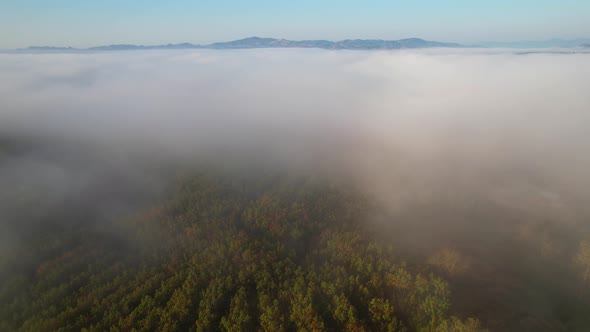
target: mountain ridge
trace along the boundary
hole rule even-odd
[[[150,45],[116,44],[83,48],[44,46],[31,46],[17,51],[35,51],[56,52],[65,51],[69,52],[84,51],[107,51],[130,50],[167,49],[241,49],[264,48],[312,48],[342,50],[383,50],[413,48],[449,47],[458,48],[467,46],[456,43],[451,43],[425,40],[420,38],[409,38],[397,40],[367,39],[347,39],[338,41],[320,40],[293,40],[270,38],[263,38],[255,36],[236,40],[223,42],[217,42],[205,45],[188,43],[172,44]]]
[[[488,41],[477,43],[478,46],[486,47],[515,48],[574,48],[582,46],[585,44],[590,44],[590,39],[586,38],[568,39],[563,39],[553,38],[555,39],[537,40],[525,40],[505,42],[499,41]]]
[[[241,39],[205,44],[182,43],[172,44],[172,43],[156,45],[116,44],[82,48],[51,46],[34,46],[13,50],[4,50],[11,52],[78,52],[111,51],[149,50],[168,49],[249,49],[272,48],[311,48],[333,50],[386,50],[432,48],[440,47],[455,48],[470,48],[474,47],[491,48],[581,48],[590,48],[590,39],[574,39],[570,40],[560,39],[553,39],[534,41],[496,42],[483,42],[471,44],[463,44],[447,42],[432,41],[419,38],[407,38],[395,40],[373,39],[348,39],[333,41],[320,39],[304,40],[292,40],[280,38],[266,38],[254,36]]]

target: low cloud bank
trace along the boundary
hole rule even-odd
[[[58,198],[79,191],[90,183],[101,183],[103,174],[113,171],[118,177],[145,182],[143,161],[198,160],[211,159],[226,163],[249,161],[346,178],[395,210],[409,203],[448,197],[465,198],[480,196],[504,206],[570,222],[582,220],[589,212],[586,202],[590,199],[590,111],[590,54],[515,54],[507,52],[444,50],[370,52],[307,50],[253,50],[219,51],[189,51],[112,52],[84,54],[0,54],[0,132],[4,138],[25,137],[50,143],[44,151],[6,160],[0,166],[0,182],[5,196],[20,184],[31,182],[43,185]],[[71,154],[58,154],[65,148]]]

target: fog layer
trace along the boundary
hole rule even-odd
[[[498,51],[456,51],[336,52],[313,50],[248,50],[244,51],[192,51],[67,54],[0,55],[0,131],[4,136],[33,137],[45,141],[85,144],[84,153],[105,162],[98,156],[105,151],[118,151],[123,161],[131,152],[159,160],[197,160],[209,157],[224,163],[239,163],[242,159],[344,177],[386,201],[391,208],[410,200],[430,199],[434,196],[484,195],[501,204],[565,218],[586,207],[582,203],[589,198],[590,141],[587,137],[590,128],[590,54],[514,54]],[[0,175],[3,185],[20,178],[13,173],[18,169],[64,189],[77,188],[76,174],[59,167],[48,171],[46,165],[29,160],[25,168],[4,162]],[[33,172],[29,167],[44,168]],[[88,165],[80,168],[88,173]]]

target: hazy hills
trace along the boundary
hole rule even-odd
[[[320,40],[293,40],[270,38],[250,37],[237,40],[207,44],[196,44],[188,43],[153,45],[116,44],[82,48],[46,46],[32,46],[25,49],[18,49],[17,52],[69,52],[92,51],[113,51],[136,50],[165,49],[245,49],[268,48],[311,48],[341,50],[378,50],[413,49],[443,47],[454,48],[481,47],[486,48],[577,48],[590,48],[590,39],[574,39],[570,40],[560,39],[553,39],[533,41],[493,42],[481,42],[468,45],[464,44],[424,40],[420,38],[409,38],[397,40],[367,39],[347,39],[338,41]]]
[[[268,48],[311,48],[341,50],[380,50],[413,49],[443,47],[454,48],[481,47],[486,48],[574,48],[582,47],[586,48],[590,47],[590,39],[575,39],[571,40],[555,39],[536,41],[492,42],[482,42],[469,45],[456,43],[442,42],[425,40],[420,38],[409,38],[397,40],[367,39],[347,39],[338,41],[320,40],[293,40],[270,38],[250,37],[242,39],[224,42],[217,42],[209,44],[196,44],[188,43],[153,45],[116,44],[82,48],[43,46],[32,46],[28,48],[16,50],[23,52],[69,52],[92,51],[113,51],[136,50],[165,49],[245,49]]]
[[[502,42],[484,42],[478,43],[478,46],[489,47],[512,48],[566,48],[585,47],[590,44],[590,39],[549,39],[547,40],[526,40],[522,41]]]
[[[419,38],[412,38],[397,40],[361,39],[335,41],[321,40],[308,40],[296,41],[283,39],[252,37],[226,42],[220,42],[204,45],[200,45],[188,43],[155,45],[150,46],[125,44],[110,45],[85,48],[33,46],[20,51],[44,51],[53,52],[86,51],[105,51],[128,50],[165,49],[241,49],[264,48],[309,48],[332,49],[347,49],[362,50],[420,48],[441,47],[465,47],[459,44],[424,40]]]
[[[214,43],[203,47],[208,48],[288,48],[292,47],[303,48],[345,49],[391,49],[414,48],[443,47],[462,47],[462,45],[454,43],[446,43],[433,41],[429,41],[417,38],[413,38],[397,40],[364,39],[344,40],[334,42],[326,40],[312,40],[294,41],[283,39],[264,38],[254,37],[227,42]]]

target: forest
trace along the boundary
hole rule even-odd
[[[16,220],[6,229],[19,236],[20,245],[1,247],[0,331],[415,331],[585,331],[590,326],[588,281],[590,265],[590,246],[579,226],[552,223],[509,211],[501,212],[489,202],[450,198],[408,207],[405,211],[394,213],[382,208],[377,200],[348,185],[315,176],[261,169],[249,171],[201,166],[167,173],[170,185],[161,193],[134,206],[128,213],[105,221],[70,197],[45,210],[43,205],[48,199],[38,187],[3,189],[3,202],[14,208],[11,217],[4,208],[4,218]],[[4,163],[32,147],[3,142],[0,162]],[[109,191],[105,194],[122,200],[121,192]]]
[[[449,284],[425,266],[410,267],[393,252],[391,245],[373,241],[360,222],[368,207],[365,201],[351,194],[305,180],[268,176],[252,179],[199,175],[182,180],[172,198],[121,223],[117,235],[100,225],[50,230],[29,240],[36,245],[12,255],[2,263],[11,272],[2,285],[1,330],[120,330],[165,331],[184,330],[209,331],[262,330],[266,331],[299,330],[385,330],[389,331],[428,330],[470,331],[479,328],[478,320],[462,320],[450,315]]]

